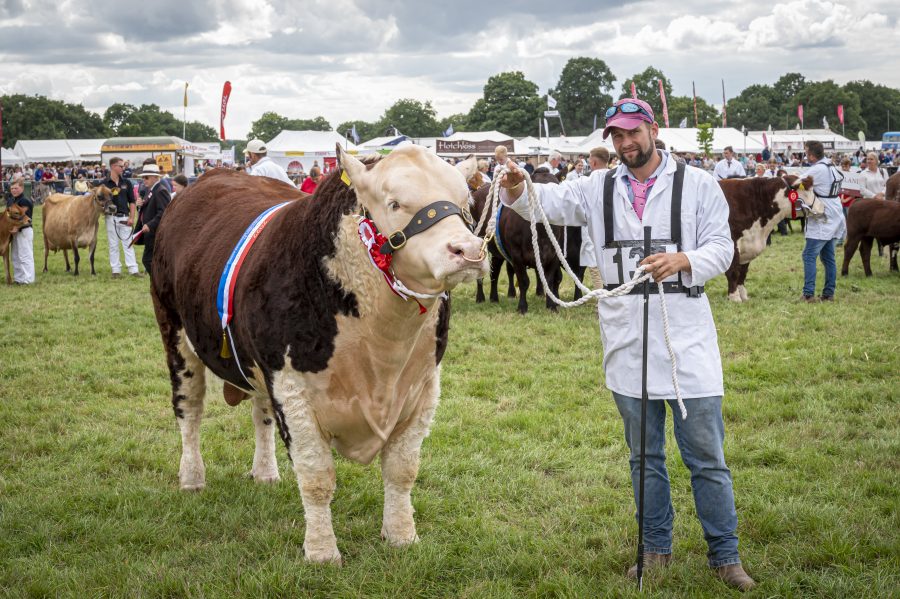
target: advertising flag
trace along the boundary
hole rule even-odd
[[[452,124],[450,124],[447,129],[443,132],[443,136],[445,137],[449,137],[453,135],[454,133],[454,129]]]
[[[633,81],[631,83],[631,89],[632,97],[635,99],[637,99],[637,97],[635,85]]]
[[[727,112],[726,107],[727,105],[725,92],[724,79],[722,79],[722,95],[723,99],[722,118],[722,123],[723,128],[727,127]]]
[[[551,96],[550,96],[548,92],[547,98],[548,108],[553,109],[555,109],[557,105],[557,101]]]
[[[188,105],[188,82],[185,82],[184,91],[183,106],[186,108]]]
[[[687,117],[685,117],[680,121],[679,126],[679,128],[686,128],[687,126]]]
[[[824,116],[823,115],[822,122],[823,128],[828,129],[829,129],[829,124],[828,126],[827,118]]]
[[[804,120],[803,111],[803,106],[802,104],[798,104],[798,106],[797,115],[800,121],[801,127],[802,125]]]
[[[224,122],[226,115],[227,105],[232,88],[230,81],[226,81],[223,86],[221,102],[220,123],[220,139],[224,141],[226,139],[224,127]]]
[[[360,139],[355,125],[354,123],[351,130],[351,135],[354,141],[354,144],[359,144]]]
[[[695,128],[698,124],[697,101],[695,84],[692,80],[693,102],[693,108],[695,120]]]
[[[837,105],[837,114],[839,121],[841,125],[844,125],[844,108],[842,104]]]
[[[663,83],[661,79],[658,79],[659,90],[662,107],[663,114],[665,127],[669,129],[669,121],[666,98]]]

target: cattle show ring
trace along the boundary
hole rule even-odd
[[[655,596],[718,597],[742,590],[768,597],[890,597],[900,591],[900,336],[895,244],[900,203],[862,199],[849,209],[837,288],[816,301],[804,289],[804,238],[825,220],[840,189],[821,193],[814,166],[771,177],[716,179],[652,144],[659,131],[641,102],[626,97],[609,108],[607,130],[623,165],[577,178],[524,169],[513,144],[486,144],[505,158],[486,180],[473,153],[453,159],[408,141],[369,156],[334,145],[328,170],[310,195],[274,177],[210,168],[134,229],[152,253],[150,276],[113,277],[106,259],[93,260],[117,230],[97,224],[117,214],[118,190],[99,185],[82,195],[52,194],[28,217],[15,206],[5,213],[0,233],[30,225],[44,257],[36,284],[3,286],[0,414],[0,596],[612,597]],[[166,178],[152,158],[139,172],[151,206]],[[595,241],[594,262],[578,261],[583,239]],[[643,180],[629,179],[627,167],[648,170]],[[754,580],[733,577],[741,564]],[[176,143],[167,162],[180,161]]]

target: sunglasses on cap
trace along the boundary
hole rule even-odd
[[[655,118],[639,105],[633,102],[625,102],[620,104],[609,107],[605,114],[605,119],[609,119],[619,112],[626,114],[632,114],[639,113],[645,116],[652,122]]]

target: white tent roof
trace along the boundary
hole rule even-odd
[[[24,164],[23,159],[11,149],[5,148],[0,148],[0,161],[4,165],[20,165]]]
[[[603,140],[602,135],[604,129],[601,128],[596,130],[586,137],[581,138],[581,141],[577,143],[569,143],[556,148],[562,153],[570,155],[579,153],[588,154],[591,149],[598,147],[605,147],[612,153],[616,153],[610,138]]]
[[[62,162],[74,160],[74,155],[66,140],[19,140],[14,149],[17,154],[27,163],[50,162]]]
[[[268,155],[273,158],[278,157],[307,156],[314,157],[329,156],[336,156],[336,145],[339,144],[351,153],[359,152],[359,147],[348,141],[339,133],[332,131],[299,131],[283,130],[273,139],[267,143]]]
[[[750,133],[761,138],[763,133],[767,134],[768,141],[773,150],[777,152],[785,151],[790,147],[792,152],[803,152],[805,142],[811,140],[822,141],[827,150],[856,151],[861,145],[858,141],[852,140],[826,129],[810,129],[804,130],[792,129],[790,130],[774,130],[770,136],[768,132],[758,131]]]
[[[732,146],[737,154],[761,152],[764,146],[760,136],[750,133],[746,136],[739,130],[732,128],[713,128],[712,151],[720,154],[726,146]],[[699,152],[700,150],[697,140],[698,128],[660,128],[658,137],[666,144],[667,149],[679,152]]]
[[[101,157],[101,147],[106,139],[79,139],[77,140],[66,140],[67,143],[76,159],[90,161],[99,161]]]

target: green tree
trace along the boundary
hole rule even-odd
[[[589,135],[593,130],[595,116],[598,124],[602,126],[604,111],[612,102],[611,92],[616,78],[603,60],[589,57],[577,57],[569,60],[564,67],[556,87],[548,91],[558,102],[557,108],[567,126],[567,132],[571,135]]]
[[[792,102],[797,94],[808,84],[804,76],[798,73],[787,73],[779,78],[772,86],[775,96],[775,100],[780,104],[788,104]]]
[[[465,131],[469,128],[468,121],[468,115],[463,113],[458,113],[444,118],[439,123],[441,135],[452,125],[455,132],[461,131]]]
[[[698,125],[697,138],[698,145],[702,153],[706,157],[712,157],[712,152],[713,136],[712,125],[709,123],[703,123]]]
[[[484,88],[483,97],[478,99],[468,115],[469,127],[474,130],[496,130],[515,137],[522,137],[535,133],[537,121],[541,116],[545,100],[538,96],[538,86],[525,78],[521,71],[501,73],[490,77]]]
[[[693,98],[688,96],[673,96],[667,98],[669,117],[671,127],[678,127],[681,120],[687,118],[687,127],[693,127],[698,126],[694,119]],[[700,123],[707,122],[715,122],[719,119],[719,114],[718,110],[701,97],[697,97],[697,113]]]
[[[830,129],[840,131],[840,125],[837,120],[836,112],[838,104],[843,104],[846,128],[852,131],[866,130],[867,126],[862,114],[859,96],[854,92],[836,84],[831,80],[819,82],[812,82],[805,85],[793,99],[804,106],[804,127],[810,129],[819,129],[823,127],[823,116],[827,119]]]
[[[357,132],[360,139],[360,143],[362,143],[380,136],[378,129],[376,124],[358,120],[348,121],[339,124],[335,130],[342,135],[353,141],[350,131],[356,126]]]
[[[775,128],[780,128],[784,117],[782,106],[784,102],[779,94],[770,85],[755,84],[747,87],[736,97],[729,100],[727,106],[728,123],[738,129],[743,126],[750,130],[765,130],[771,125]]]
[[[106,138],[108,133],[101,116],[86,110],[81,104],[72,104],[38,95],[32,96],[21,94],[15,94],[0,97],[3,108],[3,145],[11,148],[21,139],[73,139]]]
[[[277,136],[282,130],[303,131],[332,131],[331,124],[323,117],[319,116],[312,119],[290,119],[271,111],[267,111],[258,119],[252,123],[247,139],[260,139],[267,143]]]
[[[185,130],[185,136],[187,140],[194,142],[215,142],[219,141],[218,132],[211,126],[195,121],[190,121],[186,123]]]
[[[109,131],[110,135],[117,136],[119,129],[138,108],[130,104],[122,103],[114,103],[105,110],[102,118],[105,125]]]
[[[846,90],[856,94],[860,102],[860,113],[865,116],[866,127],[853,129],[847,119],[847,106],[844,107],[846,129],[850,138],[854,138],[850,131],[863,130],[868,140],[880,140],[885,132],[891,130],[895,131],[900,130],[900,90],[871,82],[867,80],[851,81],[844,86]],[[835,116],[835,128],[839,131],[839,124]]]
[[[634,75],[623,82],[623,88],[619,99],[631,97],[631,84],[634,83],[637,98],[647,102],[652,108],[658,122],[663,123],[662,106],[659,91],[659,80],[663,80],[663,86],[667,99],[672,95],[672,87],[670,82],[661,71],[653,67],[648,67],[642,72]]]
[[[428,137],[440,135],[440,129],[436,117],[436,113],[429,100],[423,103],[413,99],[401,99],[388,108],[376,124],[380,135],[390,135],[389,131],[397,130],[401,134],[413,137]]]

